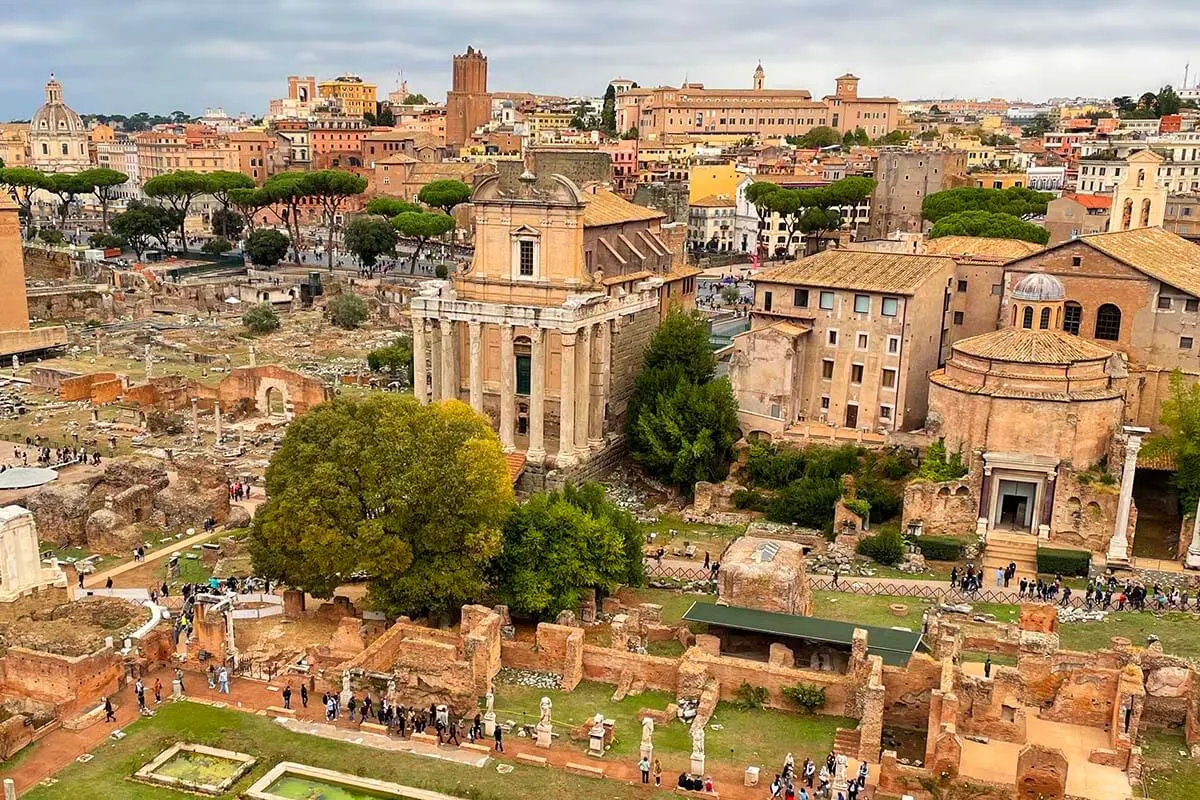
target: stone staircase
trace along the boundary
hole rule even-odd
[[[1017,572],[1014,581],[1010,583],[1010,588],[1019,582],[1022,577],[1036,578],[1038,540],[1035,535],[1024,533],[1014,533],[994,530],[988,533],[984,552],[983,569],[983,589],[995,589],[995,569],[1007,567],[1010,562],[1016,564]]]
[[[835,732],[833,752],[840,754],[844,754],[852,758],[857,758],[859,752],[861,741],[861,733],[857,728],[853,729],[842,728],[838,727]]]

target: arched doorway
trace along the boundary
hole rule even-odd
[[[286,406],[285,399],[281,390],[275,387],[271,387],[266,390],[266,396],[267,404],[266,413],[271,417],[277,416],[281,417],[286,416]]]

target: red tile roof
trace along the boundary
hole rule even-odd
[[[1112,196],[1102,195],[1065,193],[1062,196],[1074,200],[1089,209],[1111,209]]]

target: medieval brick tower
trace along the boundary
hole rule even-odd
[[[464,145],[478,127],[487,123],[491,116],[491,96],[487,90],[487,57],[469,45],[465,54],[453,56],[453,70],[452,89],[447,93],[446,110],[446,140],[448,145],[455,147]]]

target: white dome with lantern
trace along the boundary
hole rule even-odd
[[[45,102],[32,117],[30,125],[30,166],[45,172],[77,172],[91,167],[88,149],[88,133],[84,123],[78,114],[64,103],[62,86],[52,74],[45,87]]]

